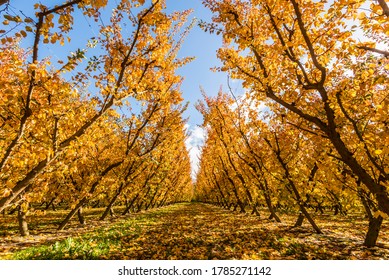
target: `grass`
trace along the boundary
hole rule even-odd
[[[54,244],[31,247],[20,251],[16,251],[11,257],[13,259],[42,259],[46,260],[59,259],[87,259],[91,260],[96,259],[101,259],[111,251],[119,250],[120,248],[122,238],[130,236],[135,237],[139,236],[141,230],[141,226],[148,226],[152,224],[154,219],[150,215],[146,216],[141,215],[133,219],[129,219],[123,222],[118,223],[105,228],[99,228],[92,232],[75,237],[69,237],[63,240],[54,242]]]
[[[62,210],[58,211],[47,211],[46,215],[38,219],[34,216],[30,216],[31,223],[29,223],[29,227],[31,235],[27,237],[18,237],[16,221],[10,219],[11,217],[4,216],[0,218],[0,259],[42,259],[46,260],[57,259],[100,259],[111,251],[116,250],[120,247],[122,237],[130,236],[138,236],[142,227],[151,225],[158,215],[151,212],[146,216],[141,213],[137,214],[133,214],[117,219],[110,218],[105,221],[97,221],[104,209],[85,209],[85,216],[87,220],[87,225],[79,225],[75,217],[64,231],[57,231],[56,229],[64,216],[67,212]]]

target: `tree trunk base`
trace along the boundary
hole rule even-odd
[[[294,225],[294,227],[297,227],[302,226],[304,218],[304,217],[303,213],[300,213],[296,222]]]
[[[379,233],[381,225],[382,225],[383,219],[381,216],[376,217],[378,218],[371,218],[369,225],[368,231],[365,237],[364,246],[368,247],[369,248],[374,247],[378,238]]]
[[[18,215],[19,229],[21,236],[29,236],[28,224],[26,219],[27,213],[27,211],[24,211],[20,205],[18,208]]]
[[[85,225],[85,219],[83,215],[83,210],[81,207],[79,210],[78,208],[77,214],[79,221],[81,225]]]

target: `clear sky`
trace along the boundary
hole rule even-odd
[[[221,37],[214,34],[205,33],[196,24],[186,38],[179,53],[180,57],[188,56],[195,57],[194,61],[180,69],[177,73],[184,77],[182,86],[182,92],[185,102],[189,102],[189,106],[187,111],[183,116],[188,119],[187,129],[191,135],[188,139],[187,143],[192,161],[192,166],[195,173],[199,154],[199,149],[204,139],[204,134],[202,130],[199,126],[202,122],[201,114],[195,109],[195,104],[202,98],[201,94],[200,87],[204,89],[207,95],[216,95],[222,85],[225,90],[226,88],[227,77],[226,73],[214,72],[209,69],[220,65],[220,61],[216,58],[216,51],[222,45]],[[49,44],[41,46],[40,51],[41,58],[45,56],[49,56],[59,59],[63,56],[68,55],[69,51],[84,47],[87,39],[97,34],[97,28],[80,13],[75,13],[75,23],[74,30],[70,35],[72,38],[72,42],[64,47]],[[201,0],[167,0],[167,12],[179,11],[192,9],[193,13],[189,16],[188,25],[194,17],[199,20],[211,21],[211,13],[203,5]],[[49,7],[61,4],[66,0],[44,0],[38,1],[16,0],[10,0],[9,14],[19,15],[23,14],[34,17],[33,3],[39,2]],[[103,21],[105,16],[107,21],[111,10],[116,4],[118,0],[109,0],[109,3],[103,12]],[[32,47],[32,37],[29,37],[21,43],[24,47]],[[90,34],[83,34],[87,31]],[[82,28],[78,27],[83,24]]]
[[[185,101],[189,101],[189,107],[185,115],[188,119],[188,130],[190,135],[186,143],[189,150],[192,166],[192,177],[197,172],[201,147],[203,144],[205,135],[203,129],[198,126],[202,124],[202,116],[195,108],[195,104],[202,98],[200,90],[200,86],[204,89],[207,95],[216,95],[222,86],[226,90],[227,75],[224,73],[211,71],[210,68],[221,65],[216,56],[216,51],[222,44],[221,37],[214,34],[210,34],[203,31],[196,25],[187,37],[179,53],[180,56],[196,56],[194,61],[180,69],[178,73],[184,77],[184,81],[182,85],[182,90]],[[167,4],[168,10],[176,10],[193,9],[189,22],[195,17],[199,20],[204,20],[210,23],[212,15],[209,10],[204,7],[201,0],[167,0]]]
[[[201,97],[200,86],[204,88],[205,92],[209,95],[215,95],[219,90],[221,85],[226,83],[227,79],[225,73],[216,73],[211,71],[210,68],[221,65],[216,56],[216,51],[221,45],[221,37],[214,34],[205,33],[196,24],[186,38],[179,53],[179,57],[189,56],[197,58],[194,61],[180,69],[177,73],[184,77],[184,81],[182,87],[182,91],[185,101],[189,101],[190,105],[185,116],[189,118],[188,123],[192,126],[199,125],[202,121],[201,114],[195,110],[194,105]],[[72,42],[64,47],[49,44],[40,46],[40,58],[46,56],[61,57],[61,54],[68,55],[68,50],[73,50],[78,47],[83,48],[87,39],[93,36],[99,31],[94,27],[87,28],[87,24],[94,25],[89,19],[89,21],[79,13],[75,13],[75,31],[71,32]],[[211,21],[211,13],[203,5],[201,0],[167,0],[167,12],[179,11],[192,9],[193,13],[189,16],[188,25],[194,17],[199,20]],[[38,2],[50,7],[64,3],[66,0],[42,0],[38,1],[16,0],[10,0],[9,14],[17,15],[22,13],[33,18],[34,11],[33,7],[34,3]],[[111,9],[120,1],[116,0],[109,0],[108,6],[104,9],[102,18],[107,21]],[[32,47],[32,36],[21,42],[24,47]],[[85,26],[79,28],[80,24]],[[81,34],[78,30],[82,30]]]
[[[178,73],[185,78],[184,82],[182,86],[183,96],[185,100],[190,102],[190,106],[187,113],[189,117],[189,124],[192,126],[201,124],[202,120],[201,115],[194,107],[195,103],[201,98],[200,85],[208,95],[216,95],[219,90],[221,85],[226,83],[227,79],[226,73],[212,72],[210,68],[221,65],[216,56],[216,51],[221,45],[221,37],[214,34],[206,33],[196,25],[187,37],[179,53],[180,56],[195,56],[196,58],[193,62],[180,69]],[[167,6],[169,11],[190,9],[194,10],[189,20],[190,22],[194,17],[200,20],[211,21],[211,13],[203,5],[201,0],[167,0]]]

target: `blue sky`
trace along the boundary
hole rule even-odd
[[[178,73],[184,77],[184,82],[182,86],[183,98],[191,103],[186,116],[189,117],[189,124],[192,126],[201,124],[202,120],[201,115],[194,107],[195,103],[201,98],[200,86],[204,88],[205,92],[209,95],[216,95],[220,88],[220,86],[226,82],[226,73],[213,72],[209,69],[220,64],[216,56],[216,50],[222,45],[221,37],[214,34],[206,33],[196,25],[187,37],[179,53],[180,56],[196,56],[196,60],[180,69]],[[199,20],[211,21],[211,13],[202,5],[201,0],[168,0],[167,3],[168,10],[175,10],[194,9],[189,21],[195,17]]]
[[[205,33],[196,24],[186,38],[179,53],[180,57],[190,56],[195,57],[194,61],[179,70],[178,74],[184,77],[182,88],[182,92],[185,102],[189,102],[188,110],[184,113],[184,118],[188,118],[187,130],[191,135],[186,142],[189,149],[194,171],[195,173],[201,146],[204,139],[204,132],[199,126],[202,122],[202,116],[195,108],[195,104],[202,98],[200,87],[204,89],[207,95],[216,95],[222,85],[226,91],[227,73],[212,72],[210,68],[221,65],[216,56],[216,51],[222,44],[221,37],[214,34]],[[72,42],[64,47],[49,44],[40,46],[40,59],[46,56],[50,56],[54,59],[61,59],[69,54],[69,50],[73,50],[84,47],[87,39],[96,35],[98,29],[94,27],[94,23],[83,16],[79,13],[75,13],[75,23],[74,30],[70,35],[72,38]],[[167,12],[180,11],[190,9],[194,12],[189,16],[188,24],[194,18],[211,22],[211,13],[203,5],[201,0],[167,0]],[[64,0],[46,0],[36,1],[12,0],[8,13],[21,16],[21,12],[26,15],[34,17],[33,3],[39,2],[49,7],[61,4],[65,2]],[[108,6],[104,9],[102,19],[108,21],[108,16],[111,10],[118,1],[110,0]],[[21,44],[25,47],[32,47],[32,37],[27,37]],[[82,28],[77,27],[82,24]],[[80,32],[87,32],[87,34]]]
[[[204,89],[207,95],[216,95],[222,86],[226,90],[227,75],[224,73],[211,71],[210,68],[221,65],[216,56],[216,51],[222,44],[221,37],[214,34],[206,33],[196,25],[187,37],[179,53],[180,56],[193,56],[197,58],[194,61],[180,69],[178,73],[185,78],[182,85],[182,91],[184,99],[189,102],[189,107],[184,117],[188,117],[188,123],[187,128],[190,134],[186,142],[190,155],[192,167],[192,177],[195,177],[198,167],[201,148],[205,139],[204,130],[199,126],[202,122],[202,115],[195,109],[195,105],[202,97],[200,87]],[[212,14],[202,5],[201,0],[168,0],[167,3],[168,10],[177,10],[194,9],[189,19],[189,23],[194,17],[200,20],[211,21]]]
[[[182,85],[182,91],[184,99],[190,103],[189,108],[183,117],[188,118],[188,124],[192,127],[202,124],[202,119],[201,114],[194,108],[195,104],[201,97],[200,87],[202,87],[208,95],[216,95],[222,84],[226,84],[227,78],[226,73],[214,72],[209,69],[220,65],[220,61],[216,58],[216,51],[222,45],[221,37],[214,34],[205,33],[196,24],[186,38],[179,53],[180,57],[190,56],[195,57],[194,61],[178,70],[178,74],[184,77],[184,81]],[[75,13],[75,23],[74,30],[70,35],[72,38],[72,42],[64,47],[49,44],[40,46],[40,58],[46,56],[50,56],[54,59],[60,59],[62,55],[68,55],[69,50],[73,50],[84,47],[87,39],[96,35],[98,28],[94,27],[94,23],[84,17],[79,13]],[[210,22],[212,16],[209,10],[204,7],[201,0],[167,0],[167,12],[180,11],[190,9],[194,12],[189,16],[188,24],[194,18]],[[34,17],[33,3],[39,2],[49,7],[61,4],[66,0],[46,0],[36,1],[12,0],[9,10],[9,14],[20,15],[22,10],[23,14]],[[111,10],[118,1],[110,0],[108,6],[104,9],[102,18],[107,21]],[[22,42],[22,46],[28,47],[32,47],[32,37],[29,37]],[[78,24],[84,25],[78,29]],[[88,29],[88,24],[92,25]],[[83,30],[81,34],[79,30]]]

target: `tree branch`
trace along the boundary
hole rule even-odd
[[[378,49],[366,46],[357,46],[357,48],[373,52],[384,55],[384,57],[389,57],[389,51],[380,50]]]

